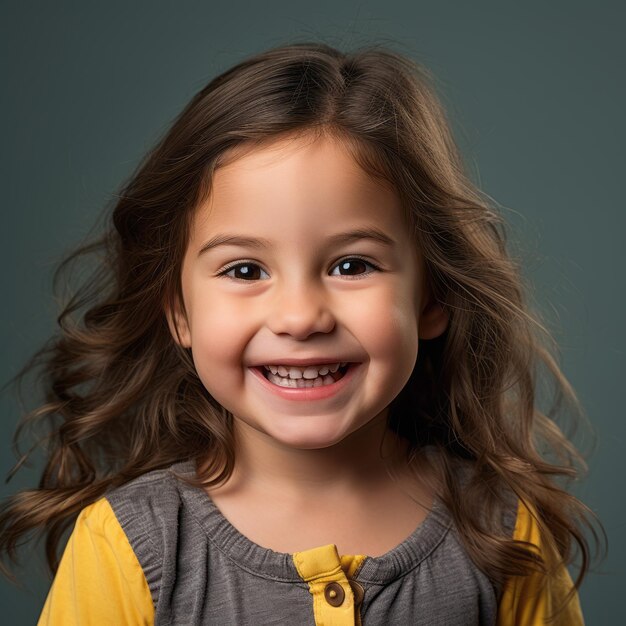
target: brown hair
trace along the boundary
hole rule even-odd
[[[44,447],[48,459],[38,488],[9,497],[0,516],[0,552],[15,558],[19,537],[33,531],[45,534],[49,567],[56,571],[58,543],[80,510],[112,488],[149,471],[186,459],[210,458],[202,478],[208,486],[229,478],[234,462],[232,416],[209,395],[196,374],[190,354],[173,340],[164,314],[182,300],[180,274],[193,210],[210,191],[211,175],[234,148],[250,146],[284,133],[327,132],[345,142],[360,165],[373,176],[392,184],[401,197],[434,294],[450,315],[448,330],[439,338],[422,342],[413,375],[391,407],[388,426],[410,442],[409,461],[427,444],[440,451],[434,462],[443,499],[455,519],[461,537],[472,559],[495,581],[550,566],[505,533],[499,521],[510,502],[504,494],[514,494],[535,511],[549,554],[570,563],[576,544],[582,557],[577,587],[589,567],[591,550],[582,527],[592,528],[589,509],[558,485],[560,477],[575,477],[585,464],[551,417],[537,408],[537,377],[550,374],[560,397],[576,409],[576,397],[555,362],[548,334],[529,311],[518,266],[507,252],[502,221],[492,204],[468,179],[427,73],[411,59],[376,45],[346,55],[324,44],[301,43],[272,49],[242,62],[211,81],[191,101],[121,191],[112,212],[112,224],[99,241],[76,252],[61,265],[61,272],[90,253],[102,253],[93,273],[75,293],[59,317],[60,334],[26,368],[42,370],[46,402],[23,418],[14,441],[27,426],[44,429],[36,444]],[[457,466],[470,463],[473,472],[462,490],[456,482]]]

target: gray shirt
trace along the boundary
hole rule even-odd
[[[109,492],[106,496],[139,561],[150,589],[155,609],[155,624],[227,626],[244,625],[278,625],[317,626],[314,615],[313,597],[308,584],[299,574],[291,554],[279,553],[256,544],[243,535],[227,520],[204,490],[190,486],[175,477],[174,473],[194,474],[192,462],[183,462],[166,469],[151,472]],[[432,509],[426,518],[407,539],[382,556],[366,558],[353,576],[363,592],[356,609],[364,626],[446,625],[451,626],[491,625],[496,623],[498,590],[470,559],[462,547],[448,512],[441,502],[435,499]],[[348,583],[343,587],[353,600]],[[354,625],[359,625],[359,617],[355,615]],[[337,601],[333,596],[326,599],[331,603]],[[512,530],[514,511],[509,521]]]

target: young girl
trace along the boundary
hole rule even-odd
[[[39,624],[405,625],[410,624],[582,624],[579,602],[566,568],[577,544],[583,557],[576,587],[588,568],[590,549],[583,532],[589,510],[558,485],[558,477],[576,475],[577,454],[551,419],[536,407],[536,378],[550,374],[567,398],[575,398],[536,331],[542,327],[528,312],[515,262],[507,255],[500,219],[463,173],[445,118],[424,71],[403,56],[375,46],[346,55],[324,44],[297,44],[267,51],[228,70],[198,93],[122,190],[101,245],[77,252],[103,251],[98,268],[60,316],[61,335],[40,357],[47,376],[47,401],[25,420],[49,425],[43,439],[49,457],[39,487],[9,499],[0,515],[1,551],[13,558],[20,538],[29,531],[45,531],[48,562],[55,575]],[[73,523],[73,530],[59,563],[58,546]]]

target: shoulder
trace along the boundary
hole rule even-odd
[[[562,563],[550,574],[535,572],[526,576],[512,576],[506,582],[499,606],[498,619],[498,626],[543,624],[554,613],[555,619],[552,623],[565,626],[579,626],[584,624],[579,599],[566,566]],[[520,500],[518,504],[513,539],[522,542],[537,554],[543,557],[544,549],[537,517],[533,509]]]
[[[107,492],[104,496],[113,510],[121,525],[125,526],[138,516],[151,519],[158,524],[161,519],[175,513],[180,505],[180,492],[176,471],[187,468],[189,464],[180,463],[170,467],[149,472]]]
[[[544,624],[551,615],[555,613],[554,625],[579,626],[584,623],[578,597],[565,564],[561,564],[549,576],[538,571],[526,576],[511,576],[504,583],[503,587],[495,586],[499,598],[497,626],[531,626]],[[532,506],[519,499],[512,489],[500,483],[497,487],[497,498],[501,505],[498,512],[498,524],[504,534],[515,541],[524,543],[525,547],[543,557],[546,549],[542,537],[537,513]],[[454,467],[456,480],[461,490],[470,491],[473,483],[480,481],[474,461],[469,460],[457,460]],[[496,520],[487,520],[488,525]]]
[[[115,624],[130,623],[151,624],[154,612],[152,596],[142,569],[131,546],[109,503],[104,497],[83,509],[78,516],[62,557],[39,620],[39,626],[51,624],[77,625],[93,623],[93,615],[99,615],[100,623]]]
[[[110,501],[117,501],[128,497],[144,499],[165,498],[171,496],[172,492],[176,490],[177,475],[190,471],[192,466],[191,462],[180,462],[169,467],[151,471],[141,475],[123,484],[108,491],[105,495],[106,499]]]
[[[104,499],[106,504],[99,502],[95,505],[105,510],[108,505],[125,536],[144,572],[154,600],[158,599],[162,582],[163,567],[176,558],[178,551],[181,532],[188,532],[189,516],[183,495],[184,487],[179,477],[194,473],[193,462],[181,462],[167,468],[151,471],[118,487],[107,492]]]
[[[494,532],[509,537],[513,537],[517,525],[520,521],[520,502],[515,492],[502,481],[495,483],[490,480],[489,493],[490,507],[483,506],[476,509],[475,513],[479,518],[484,527],[490,529]],[[486,486],[485,479],[478,468],[476,461],[469,459],[455,458],[451,469],[459,492],[464,494],[472,502],[476,500],[484,503],[484,497]],[[529,519],[524,516],[520,523],[526,523]]]
[[[536,515],[529,506],[520,500],[518,500],[514,526],[513,539],[525,542],[532,544],[535,548],[540,549],[541,545],[541,537]]]
[[[81,510],[76,520],[73,532],[75,540],[82,540],[86,537],[103,539],[109,542],[123,544],[125,541],[125,537],[115,513],[107,499],[103,497]]]
[[[81,546],[89,544],[99,544],[120,552],[128,545],[128,541],[110,504],[105,498],[101,498],[81,510],[76,520],[72,534],[73,545]]]

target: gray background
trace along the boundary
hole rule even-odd
[[[624,374],[624,248],[622,241],[625,224],[622,187],[625,161],[624,10],[619,2],[485,2],[317,1],[308,5],[285,2],[81,2],[3,2],[1,19],[2,99],[2,303],[0,384],[5,383],[54,329],[55,309],[50,283],[51,271],[61,255],[80,243],[115,190],[191,96],[215,75],[247,55],[288,41],[319,40],[348,49],[374,41],[387,44],[423,62],[435,75],[472,175],[502,208],[513,229],[512,239],[525,249],[527,275],[534,285],[535,295],[562,347],[562,367],[579,393],[598,438],[588,477],[576,491],[599,515],[610,537],[609,558],[585,582],[580,596],[588,624],[626,624],[623,594],[626,589],[624,524],[625,424],[618,388]],[[22,590],[0,581],[0,603],[4,624],[33,624],[49,587],[38,554],[27,551]],[[4,392],[1,416],[0,473],[4,476],[12,464],[10,441],[18,416],[14,399]],[[36,467],[0,489],[3,497],[37,481]]]

